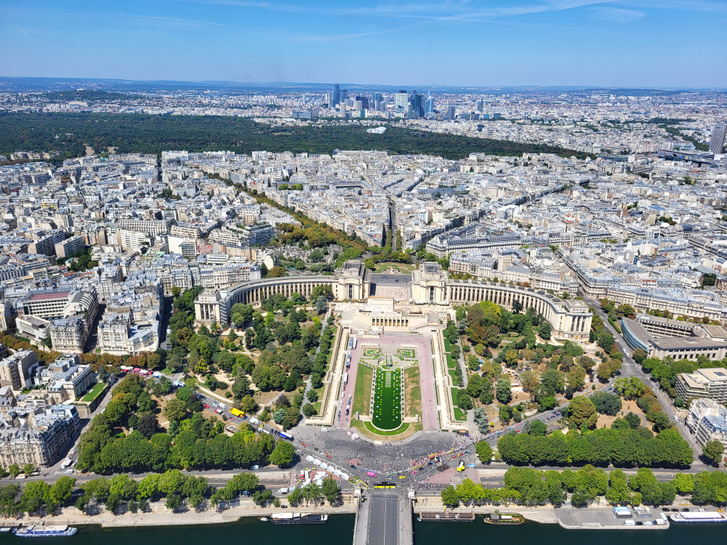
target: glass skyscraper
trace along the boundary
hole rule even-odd
[[[424,112],[425,116],[429,116],[434,115],[434,98],[432,97],[430,92],[429,92],[426,100],[424,106]]]
[[[721,122],[715,126],[710,143],[709,149],[713,154],[718,155],[722,154],[727,133],[727,123]]]
[[[341,103],[341,98],[340,85],[338,84],[334,84],[332,98],[331,107],[334,107]]]

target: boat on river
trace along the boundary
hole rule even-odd
[[[501,525],[519,525],[523,523],[525,519],[522,515],[518,514],[507,514],[492,513],[484,515],[484,521],[486,524]]]
[[[328,519],[328,514],[312,514],[290,513],[280,513],[278,514],[273,514],[270,519],[273,524],[324,524]]]
[[[77,533],[77,528],[68,526],[47,526],[38,525],[34,526],[21,527],[14,530],[14,534],[18,537],[69,537]]]

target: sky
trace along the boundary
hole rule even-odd
[[[727,88],[727,0],[418,0],[113,0],[0,0],[0,77],[52,77],[195,81],[347,83],[394,85],[515,86],[591,86],[669,88]]]

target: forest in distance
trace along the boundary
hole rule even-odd
[[[98,153],[106,152],[111,146],[119,153],[136,153],[159,154],[165,150],[184,150],[192,152],[227,150],[243,154],[259,151],[329,154],[336,150],[376,150],[405,155],[424,154],[455,160],[466,158],[471,152],[505,156],[519,156],[525,153],[552,153],[566,157],[586,158],[588,154],[555,146],[479,138],[390,127],[384,135],[366,133],[367,126],[352,122],[336,125],[327,124],[295,127],[274,127],[244,118],[224,116],[168,116],[136,114],[76,113],[0,113],[0,154],[7,155],[17,151],[40,152],[59,151],[56,161],[85,155],[85,147],[90,146]]]

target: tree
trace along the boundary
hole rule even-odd
[[[653,422],[653,429],[658,433],[673,426],[668,416],[662,412],[652,411],[647,412],[647,418]]]
[[[284,277],[285,275],[285,269],[281,266],[275,266],[268,271],[265,277],[267,278],[271,278]]]
[[[604,392],[596,392],[589,397],[594,404],[598,413],[612,416],[616,416],[621,409],[622,403],[618,396]]]
[[[319,313],[317,314],[321,314],[325,313],[328,307],[328,300],[325,296],[321,295],[322,296],[317,297],[315,303],[316,311]]]
[[[640,348],[636,348],[633,352],[633,358],[640,366],[647,357],[648,355],[644,349],[639,347]]]
[[[543,319],[538,329],[538,333],[541,338],[545,340],[550,340],[552,331],[552,327],[548,321]]]
[[[496,397],[499,402],[504,404],[510,402],[511,398],[511,384],[508,378],[503,375],[498,381],[496,387]]]
[[[283,420],[285,419],[286,409],[282,407],[278,409],[273,413],[273,419],[275,423],[279,425],[282,424]]]
[[[569,418],[574,425],[579,428],[584,424],[590,428],[594,427],[598,418],[598,414],[594,403],[588,398],[584,396],[578,396],[571,401],[569,409]]]
[[[270,456],[270,463],[277,465],[280,467],[287,467],[292,464],[296,454],[294,446],[287,441],[279,440]]]
[[[35,466],[31,463],[28,463],[23,466],[23,472],[26,476],[30,476],[35,470]]]
[[[571,497],[571,502],[572,506],[578,508],[582,507],[586,507],[594,498],[586,489],[582,487],[578,487],[573,493]]]
[[[475,423],[476,423],[480,432],[484,434],[489,432],[489,423],[486,411],[484,407],[479,407],[475,409],[473,414]]]
[[[571,369],[567,374],[568,386],[575,391],[579,391],[583,389],[585,385],[585,380],[586,372],[583,368],[578,366]]]
[[[499,418],[501,422],[505,425],[509,423],[512,417],[512,408],[508,405],[502,405],[499,410]]]
[[[49,489],[46,500],[47,507],[49,512],[53,512],[56,508],[65,506],[70,498],[77,479],[64,475],[57,479],[57,480]]]
[[[643,396],[646,392],[646,386],[638,377],[621,377],[615,380],[614,386],[615,390],[625,399],[632,400]]]
[[[677,473],[672,481],[676,491],[681,495],[685,495],[693,493],[694,488],[694,480],[692,475],[687,473]]]
[[[21,471],[20,467],[16,464],[12,464],[9,468],[9,474],[14,478],[16,478],[21,472]]]
[[[632,412],[629,412],[624,418],[625,420],[629,425],[632,429],[637,429],[641,424],[641,418],[637,415]]]
[[[148,439],[149,439],[159,430],[156,416],[152,414],[145,414],[140,417],[136,427],[134,428],[138,431]]]
[[[305,417],[308,418],[317,415],[318,412],[313,404],[309,403],[307,403],[302,407],[302,411]]]
[[[547,435],[547,425],[540,420],[531,420],[527,425],[529,429],[526,431],[532,436],[539,436],[541,437]]]
[[[476,444],[475,448],[479,459],[483,464],[489,463],[492,457],[493,452],[491,446],[485,441],[481,441]]]
[[[442,501],[446,507],[453,508],[457,507],[460,502],[459,496],[456,490],[453,486],[449,485],[444,489],[442,490],[441,495]]]
[[[45,505],[51,487],[46,483],[42,481],[34,481],[26,484],[20,501],[21,509],[29,513],[38,513]]]
[[[169,401],[164,409],[164,416],[173,422],[178,422],[184,419],[186,415],[187,411],[186,403],[180,399],[174,398]]]
[[[341,492],[336,482],[333,478],[329,477],[322,481],[321,488],[321,492],[328,502],[332,505],[337,505],[341,503]]]
[[[615,343],[614,337],[606,329],[602,329],[596,336],[596,342],[606,353],[610,353]]]
[[[716,466],[720,464],[724,450],[724,446],[719,440],[713,440],[706,443],[703,448],[702,455],[708,462]]]
[[[473,403],[472,398],[468,392],[464,389],[459,389],[457,395],[457,399],[459,408],[464,411],[467,411],[473,408]]]
[[[252,321],[253,313],[253,309],[251,305],[246,305],[238,302],[237,304],[233,305],[230,312],[230,317],[236,328],[241,328],[248,324]]]
[[[162,358],[158,353],[153,353],[148,356],[146,361],[148,369],[152,370],[156,370],[160,368],[162,363]]]
[[[233,396],[237,399],[241,399],[251,394],[250,382],[247,378],[243,376],[238,378],[232,385],[232,390]]]
[[[546,369],[541,375],[541,393],[545,396],[553,396],[557,393],[562,393],[565,389],[565,375],[556,369]]]

